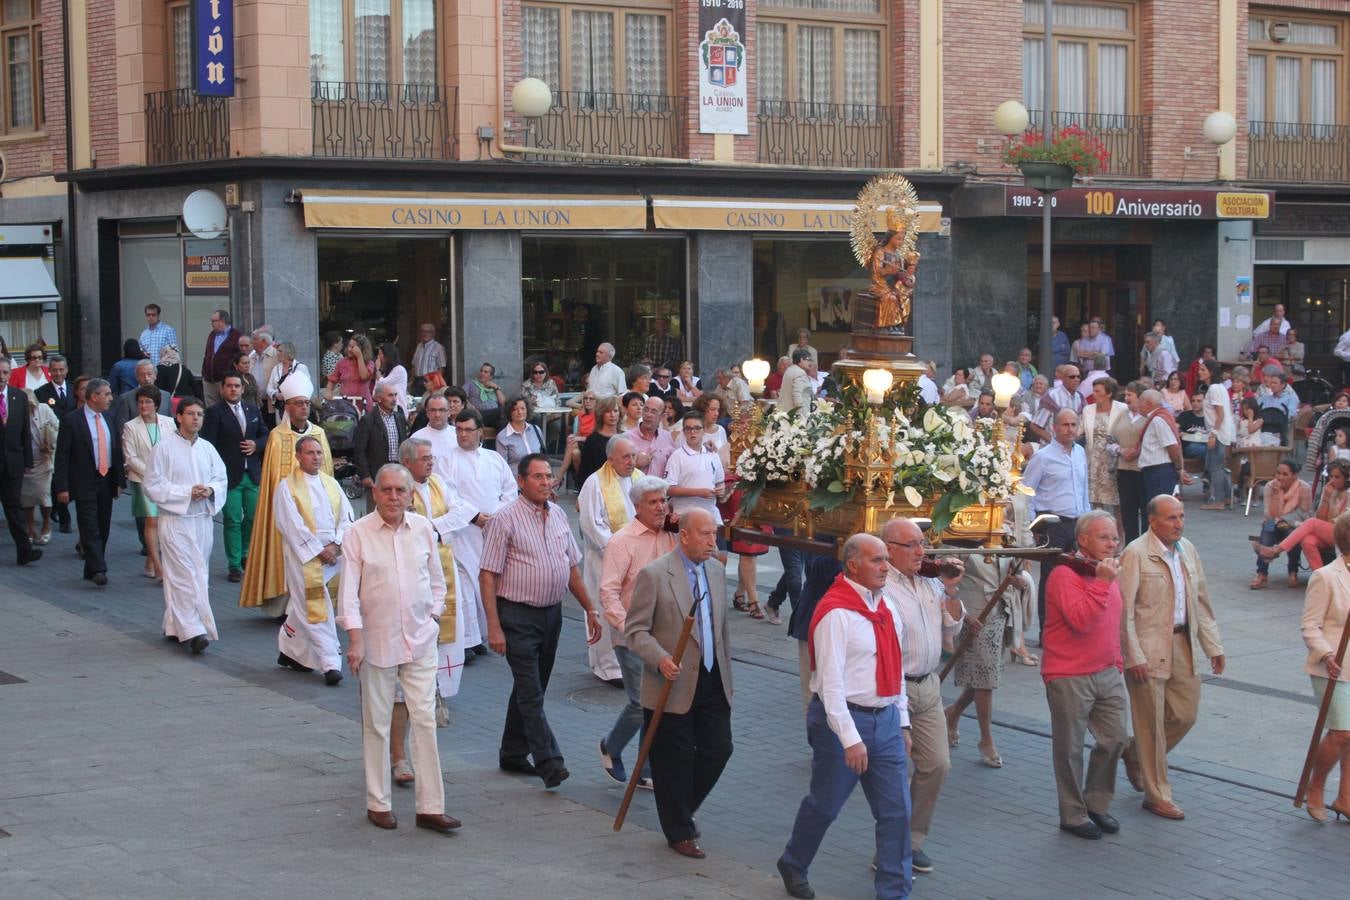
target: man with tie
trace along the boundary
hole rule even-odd
[[[28,409],[28,398],[24,391],[10,386],[11,362],[7,357],[0,356],[0,500],[8,527],[16,547],[18,565],[26,565],[41,558],[42,551],[33,547],[27,528],[21,501],[22,482],[25,470],[33,466],[33,447],[31,421]]]
[[[49,380],[35,390],[38,402],[48,405],[59,421],[76,408],[76,401],[70,385],[67,381],[69,370],[68,362],[63,356],[54,355],[49,358]],[[53,516],[61,533],[71,533],[72,529],[68,503],[53,502]]]
[[[250,544],[261,476],[261,466],[269,430],[258,406],[242,401],[243,384],[242,377],[238,372],[231,372],[222,377],[219,401],[206,410],[201,436],[216,449],[226,467],[228,478],[228,491],[223,512],[223,535],[229,582],[240,582],[247,559],[246,550]]]
[[[808,641],[812,693],[807,716],[809,742],[813,752],[809,792],[799,807],[790,839],[777,863],[787,894],[798,899],[815,897],[806,875],[827,831],[860,780],[876,821],[875,896],[880,900],[908,897],[911,885],[910,795],[907,786],[909,719],[900,641],[901,615],[883,597],[888,568],[887,546],[875,536],[859,533],[846,540],[842,556],[844,570],[820,599],[812,616]]]
[[[718,780],[732,753],[730,706],[733,695],[724,566],[715,558],[718,523],[711,513],[696,507],[680,517],[678,547],[655,560],[638,573],[625,623],[626,648],[644,662],[641,699],[648,727],[664,681],[674,682],[651,747],[650,764],[659,820],[668,845],[681,855],[696,859],[705,858],[694,816]],[[695,623],[681,659],[672,657],[684,622],[692,614]]]
[[[123,464],[120,441],[111,428],[108,412],[113,400],[110,384],[105,379],[93,378],[85,386],[85,407],[68,414],[62,421],[58,437],[52,486],[56,501],[64,503],[75,500],[80,541],[84,554],[84,578],[101,587],[107,585],[105,552],[110,526],[112,506],[124,483]]]

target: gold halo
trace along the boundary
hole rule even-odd
[[[878,212],[886,211],[888,220],[898,218],[904,227],[904,236],[900,250],[903,257],[915,248],[919,223],[919,202],[913,185],[902,176],[895,173],[873,177],[858,195],[853,212],[851,232],[851,245],[855,258],[861,266],[867,267],[877,246],[874,225]]]

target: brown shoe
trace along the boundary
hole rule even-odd
[[[1184,812],[1172,802],[1164,802],[1156,803],[1146,800],[1141,804],[1145,810],[1163,818],[1175,820],[1180,820],[1185,818]]]
[[[385,829],[393,829],[397,828],[397,820],[392,811],[384,811],[368,810],[367,816],[370,821],[378,827]]]
[[[1253,590],[1265,589],[1268,581],[1268,576],[1264,574],[1257,574],[1249,585],[1249,588]]]
[[[670,847],[676,852],[683,856],[695,859],[703,859],[707,856],[695,838],[682,841],[670,843]]]
[[[462,823],[458,820],[443,814],[419,814],[415,816],[416,827],[428,829],[442,833],[448,834],[455,829],[460,828]]]
[[[1137,792],[1144,792],[1144,787],[1141,771],[1137,760],[1130,756],[1125,756],[1123,759],[1126,776],[1132,788]]]

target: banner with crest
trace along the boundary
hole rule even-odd
[[[699,0],[699,74],[700,133],[746,135],[748,131],[747,60],[745,42],[746,19],[745,0]]]

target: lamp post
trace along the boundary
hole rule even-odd
[[[552,106],[553,98],[551,89],[547,83],[540,79],[528,76],[516,83],[511,90],[511,107],[525,120],[525,144],[530,145],[530,126],[528,120],[537,119],[547,114]]]

